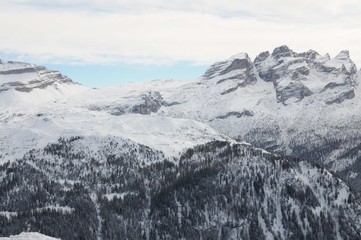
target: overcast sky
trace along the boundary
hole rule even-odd
[[[247,52],[253,58],[259,53],[265,50],[272,51],[275,47],[286,44],[295,51],[299,52],[313,49],[322,54],[330,53],[331,57],[344,49],[350,50],[351,57],[357,65],[361,67],[361,1],[357,0],[304,0],[300,1],[280,0],[254,0],[250,1],[236,0],[181,0],[177,1],[153,0],[0,0],[0,58],[12,58],[4,60],[22,60],[59,68],[79,76],[83,74],[82,82],[87,78],[93,81],[90,85],[106,85],[110,83],[99,77],[99,83],[95,83],[87,69],[110,72],[108,79],[124,81],[137,79],[142,80],[156,78],[196,78],[210,64],[240,52]],[[125,73],[136,69],[137,75]],[[172,69],[175,74],[171,76]]]

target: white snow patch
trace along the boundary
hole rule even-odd
[[[39,233],[33,232],[23,232],[18,235],[13,235],[9,237],[0,237],[1,240],[56,240],[59,238],[55,238],[44,235]]]
[[[110,201],[114,199],[114,198],[118,198],[123,200],[126,195],[132,195],[130,194],[136,195],[136,193],[135,192],[131,192],[127,191],[129,192],[117,193],[112,193],[103,195],[104,197],[108,199],[108,201]]]

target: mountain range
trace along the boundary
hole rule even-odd
[[[25,232],[37,232],[60,239],[360,239],[361,227],[360,197],[361,186],[361,73],[351,59],[348,51],[341,51],[337,56],[321,55],[313,50],[298,54],[285,45],[270,52],[262,52],[252,61],[246,53],[237,54],[226,60],[213,64],[200,78],[192,81],[160,80],[95,89],[90,89],[75,82],[60,73],[38,65],[0,61],[0,236],[7,237]]]

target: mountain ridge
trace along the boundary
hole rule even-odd
[[[87,89],[86,87],[75,82],[58,71],[49,70],[43,66],[35,65],[27,63],[10,61],[6,62],[2,61],[0,64],[0,107],[5,108],[8,106],[19,105],[30,105],[63,98],[77,94]]]
[[[0,116],[0,191],[0,237],[27,231],[33,231],[61,239],[77,239],[81,236],[87,239],[333,239],[359,239],[361,226],[361,204],[359,199],[361,178],[361,89],[358,84],[360,74],[347,51],[343,51],[334,58],[319,55],[316,51],[297,53],[283,45],[271,53],[263,52],[252,61],[247,54],[237,54],[226,60],[213,64],[200,79],[188,82],[171,80],[129,84],[108,88],[86,89],[75,84],[63,83],[65,93],[47,98],[48,94],[58,90],[51,84],[41,88],[33,88],[30,92],[11,89],[0,92],[0,100],[4,99]],[[15,93],[12,104],[5,100],[9,92]],[[24,82],[31,82],[27,70],[17,76],[26,75]],[[57,82],[57,75],[49,81]],[[12,71],[2,76],[15,75]]]

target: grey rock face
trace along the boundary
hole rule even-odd
[[[0,71],[0,75],[6,75],[17,74],[32,73],[36,73],[37,71],[37,69],[33,67],[26,67],[28,68],[14,69],[2,71]]]
[[[290,65],[302,62],[302,59],[297,58],[294,56],[298,55],[289,48],[289,47],[284,45],[274,49],[271,55],[267,52],[263,52],[256,57],[254,64],[258,72],[260,78],[267,82],[275,82],[282,77],[291,75],[300,73],[302,75],[307,75],[309,70],[301,67],[298,69],[293,69],[293,71],[288,71],[288,68]],[[283,59],[285,58],[291,58],[294,57],[294,59],[288,60]]]
[[[270,54],[267,50],[266,52],[263,52],[256,57],[254,61],[254,64],[258,72],[259,77],[265,81],[267,82],[271,82],[273,81],[275,77],[272,69],[266,62],[267,58],[268,60],[270,56]]]
[[[350,90],[344,91],[342,92],[337,95],[333,98],[330,99],[326,101],[326,104],[329,104],[340,103],[348,99],[351,99],[355,97],[355,94],[353,89],[348,89]]]
[[[254,84],[257,80],[257,76],[254,65],[247,54],[238,54],[240,55],[233,56],[230,60],[226,61],[218,62],[214,64],[207,70],[203,76],[203,80],[209,80],[216,79],[217,83],[219,84],[226,81],[233,81],[239,83],[239,84],[244,83],[244,85],[239,85],[239,87],[249,84]]]
[[[130,111],[133,113],[137,113],[145,115],[150,115],[148,114],[154,113],[158,111],[162,105],[163,99],[160,93],[155,91],[153,92],[149,92],[148,94],[144,94],[142,97],[142,99],[143,103],[133,106]]]
[[[347,66],[348,64],[348,67],[345,66],[346,70],[347,71],[351,74],[356,74],[357,70],[357,68],[355,64],[354,64],[350,58],[350,55],[348,50],[343,50],[334,58],[341,61],[344,61]]]
[[[286,100],[290,99],[291,98],[295,98],[299,100],[301,100],[305,97],[310,96],[312,93],[308,88],[301,83],[296,81],[292,82],[290,82],[290,84],[285,87],[280,87],[276,86],[276,91],[277,101],[285,104]]]
[[[245,70],[252,68],[251,63],[248,59],[234,59],[231,64],[225,69],[220,73],[221,75],[226,74],[234,70],[241,69],[247,69]]]
[[[277,59],[285,57],[293,57],[295,54],[288,46],[284,45],[276,48],[275,48],[273,52],[272,53],[272,57],[273,57]]]
[[[224,69],[223,65],[227,64],[227,62],[220,62],[216,63],[210,66],[203,75],[203,79],[209,79],[214,77],[221,71],[223,71],[222,66]]]
[[[273,82],[275,89],[278,102],[284,103],[290,98],[295,98],[302,101],[303,98],[312,94],[312,91],[301,82],[300,80],[309,75],[310,69],[306,66],[304,61],[300,60],[296,60],[281,64],[279,68],[274,68],[274,75]]]
[[[92,111],[105,111],[112,115],[117,116],[130,113],[146,115],[157,112],[162,106],[170,106],[164,102],[162,97],[160,93],[156,91],[152,91],[136,96],[137,102],[138,103],[130,105],[125,104],[121,104],[99,105],[91,105],[87,108]],[[175,105],[178,103],[170,103]]]
[[[326,66],[321,62],[315,62],[314,65],[316,69],[317,70],[321,72],[332,74],[337,74],[338,72],[337,68],[328,66]]]
[[[229,117],[233,117],[232,116],[239,118],[244,117],[250,117],[254,115],[255,114],[251,111],[249,110],[245,110],[241,112],[230,112],[225,115],[219,116],[215,119],[225,119]]]
[[[305,59],[315,60],[316,58],[317,57],[321,55],[317,54],[319,53],[313,50],[309,50],[309,51],[302,53],[300,53],[296,54],[296,57],[307,58]]]
[[[259,63],[261,63],[269,57],[270,55],[269,51],[266,51],[261,53],[255,58],[254,62],[255,66],[259,65]]]

